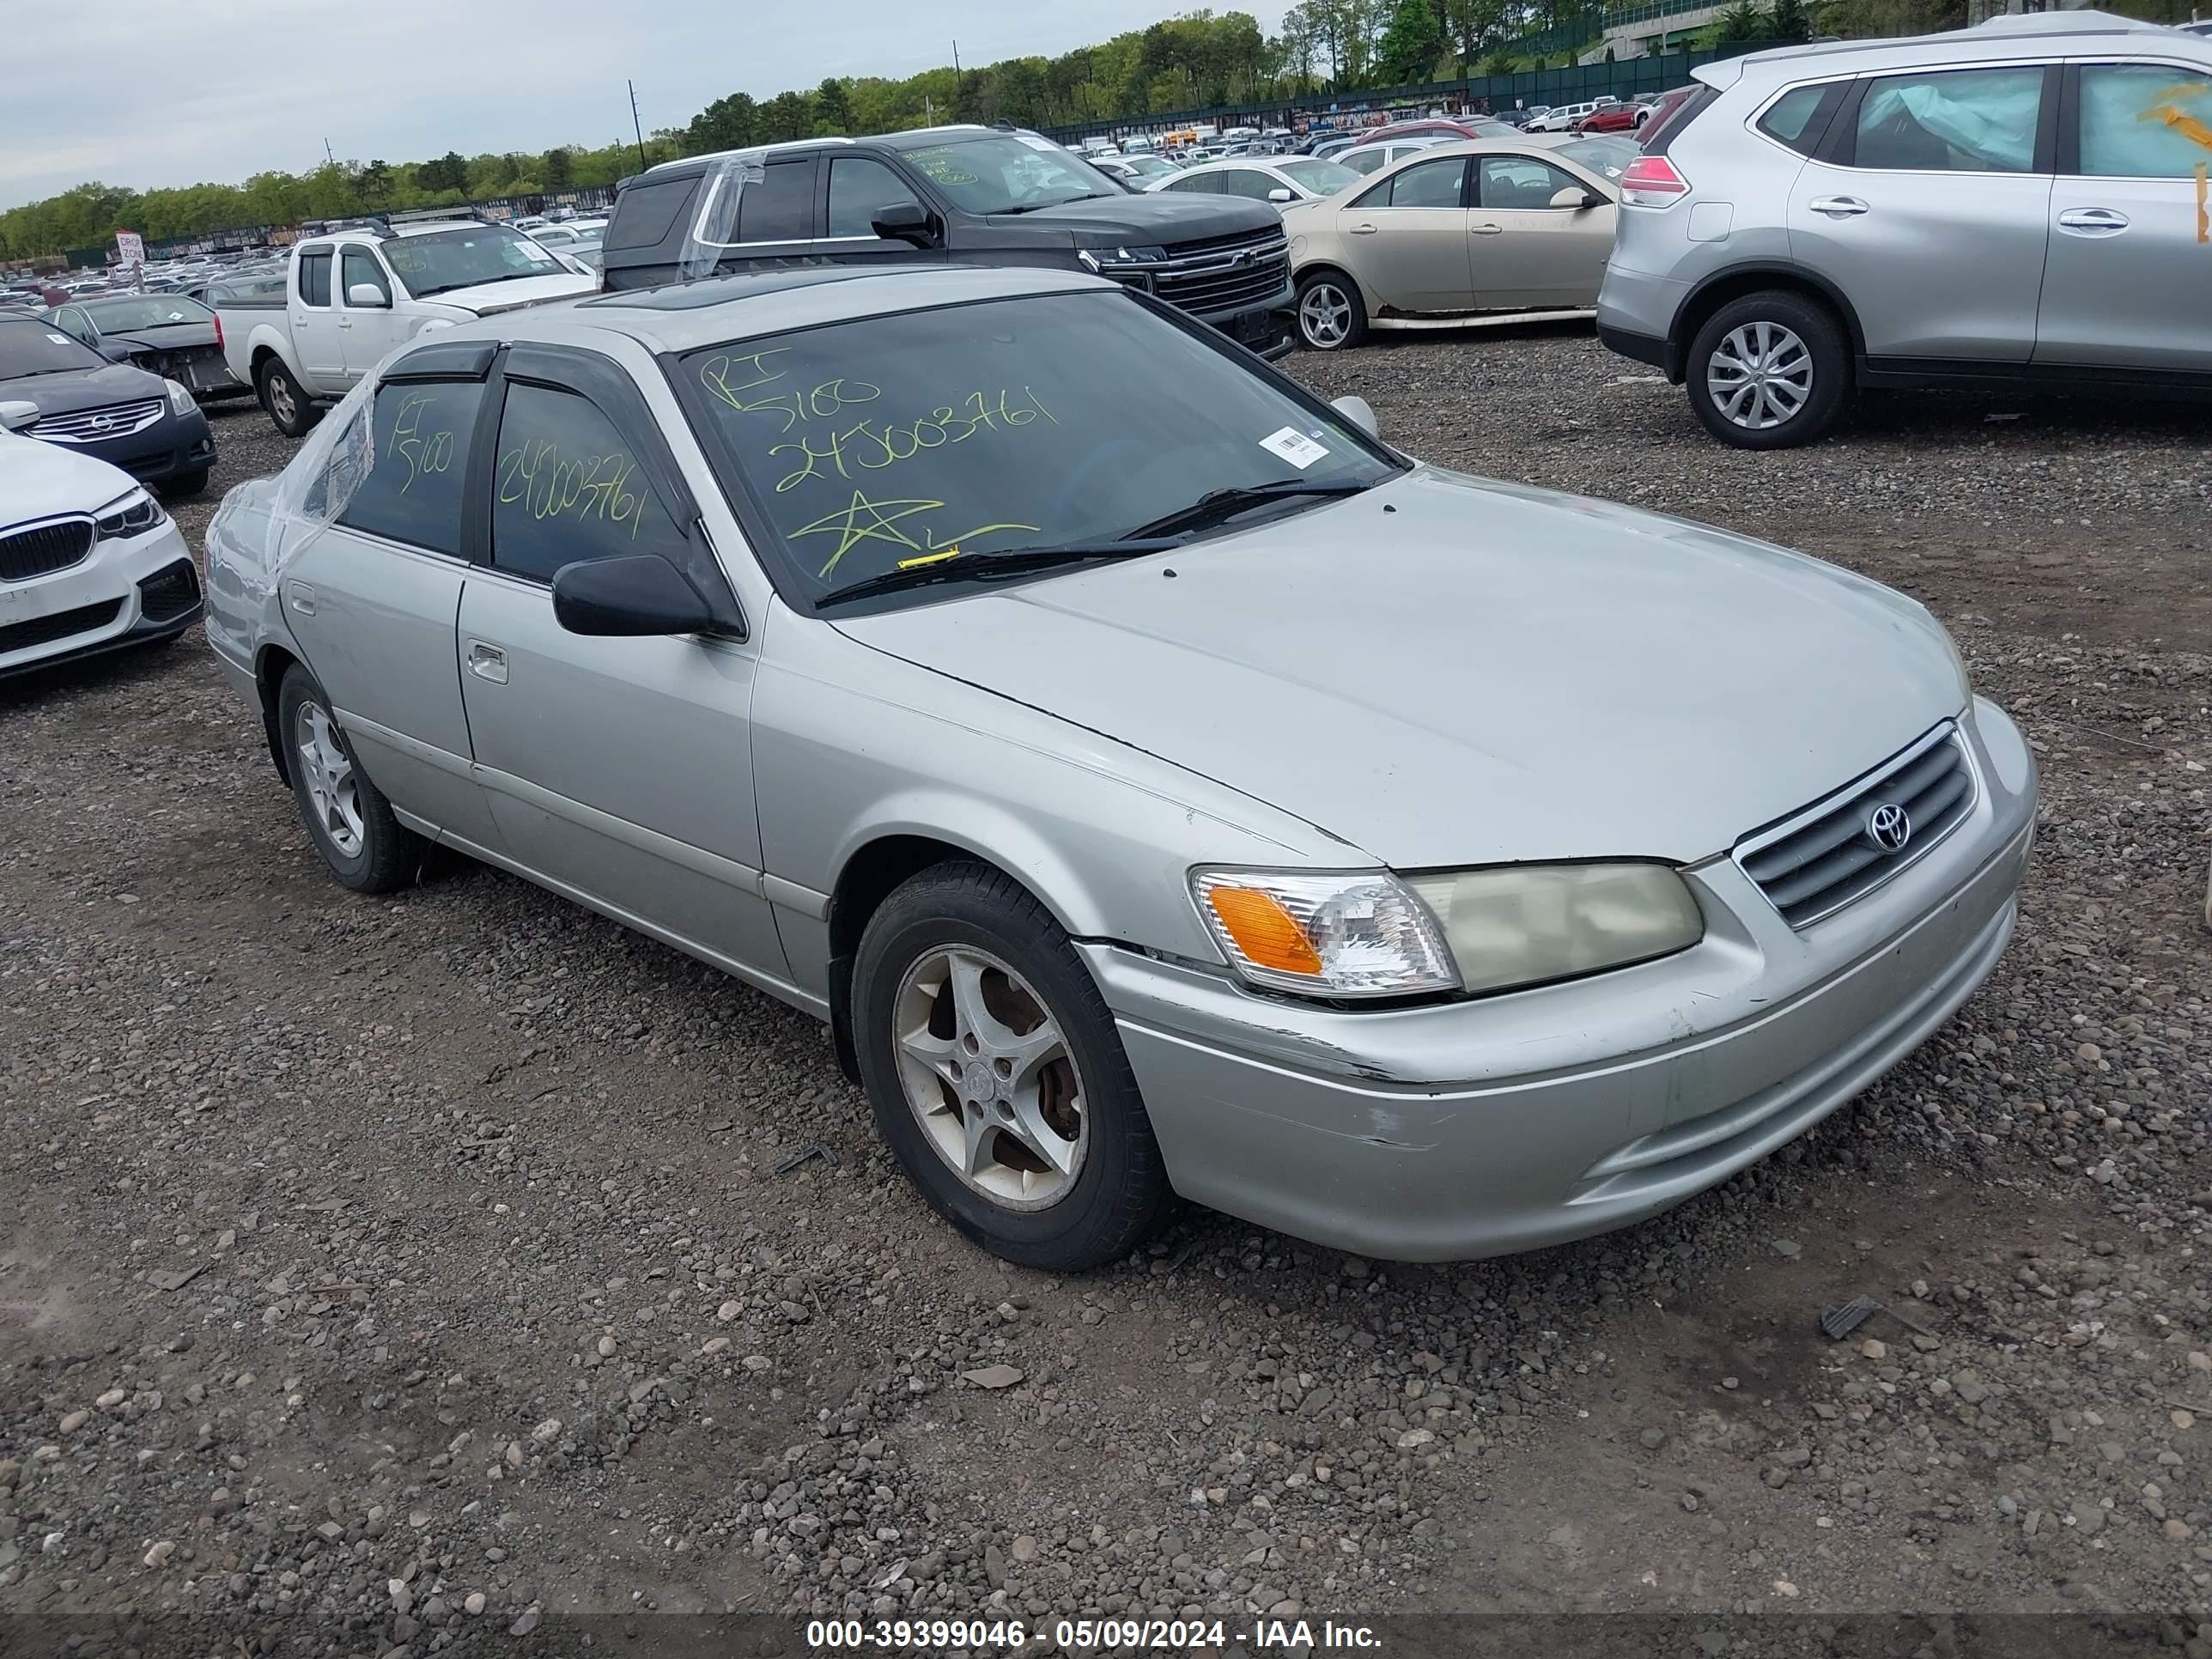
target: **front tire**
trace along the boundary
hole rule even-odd
[[[1144,1241],[1164,1218],[1172,1200],[1163,1159],[1109,1011],[1066,935],[1044,906],[1006,874],[963,860],[930,868],[897,889],[869,921],[854,961],[852,1024],[860,1073],[882,1137],[927,1200],[973,1242],[1012,1262],[1048,1271],[1081,1271],[1117,1259]]]
[[[320,421],[322,410],[311,401],[281,359],[272,356],[264,360],[257,380],[257,391],[262,406],[279,431],[288,437],[301,438]]]
[[[1299,282],[1296,313],[1300,341],[1309,349],[1321,351],[1346,350],[1362,343],[1367,333],[1368,319],[1358,286],[1348,277],[1333,270],[1311,273]]]
[[[303,821],[331,872],[349,889],[366,894],[387,893],[412,884],[421,866],[424,841],[397,821],[388,802],[357,765],[322,691],[304,668],[295,665],[287,671],[279,690],[278,728],[285,744],[286,768]]]
[[[1834,422],[1850,388],[1851,359],[1842,325],[1827,306],[1797,293],[1778,289],[1757,292],[1725,304],[1698,330],[1690,348],[1685,377],[1692,407],[1711,434],[1732,447],[1765,451],[1814,441]]]

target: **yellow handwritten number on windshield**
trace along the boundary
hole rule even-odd
[[[788,532],[791,540],[811,535],[836,535],[837,547],[818,574],[827,579],[847,553],[863,542],[876,541],[910,552],[921,553],[940,550],[956,554],[964,542],[993,532],[1016,531],[1036,533],[1041,526],[1027,524],[984,524],[939,541],[933,531],[923,528],[923,541],[916,542],[901,526],[901,522],[945,507],[943,501],[919,498],[890,499],[875,502],[856,489],[846,507]]]
[[[393,450],[407,462],[408,474],[399,490],[404,495],[420,475],[450,471],[453,462],[455,442],[452,430],[440,428],[425,436],[421,430],[426,410],[435,418],[435,394],[426,392],[408,395],[400,404],[392,428]]]

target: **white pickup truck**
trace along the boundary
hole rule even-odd
[[[514,229],[448,212],[399,215],[303,240],[293,247],[283,294],[221,305],[216,309],[218,339],[232,374],[254,388],[270,420],[287,435],[300,436],[392,349],[422,333],[506,310],[578,297],[597,291],[600,280]]]

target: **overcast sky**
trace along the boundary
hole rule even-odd
[[[453,151],[541,150],[562,143],[605,143],[630,131],[623,79],[634,76],[645,129],[680,125],[713,99],[739,89],[762,98],[835,75],[903,76],[947,63],[956,38],[963,64],[1063,52],[1187,9],[1186,0],[842,0],[779,6],[710,0],[21,0],[9,6],[0,88],[9,136],[0,146],[0,209],[92,179],[139,188],[240,179],[259,169],[304,170],[322,161],[325,138],[340,160],[415,160]],[[1285,0],[1251,8],[1272,30]]]

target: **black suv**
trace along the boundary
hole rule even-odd
[[[1271,359],[1291,349],[1293,295],[1285,226],[1273,206],[1242,198],[1184,192],[1132,193],[1061,147],[1030,132],[959,125],[859,139],[823,138],[668,162],[623,181],[601,250],[607,290],[647,288],[695,276],[795,263],[910,263],[919,255],[972,263],[1086,269],[1146,289]]]

